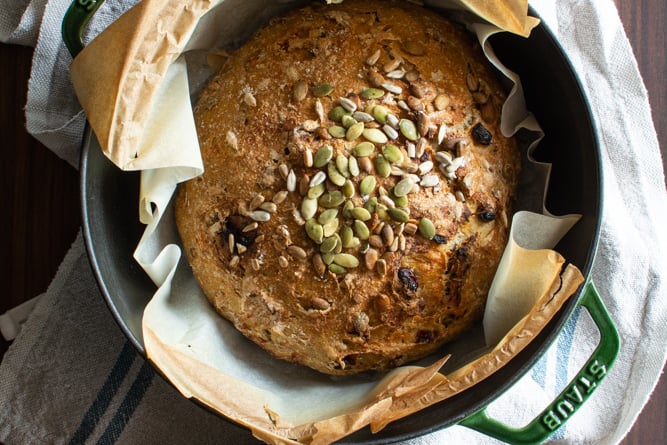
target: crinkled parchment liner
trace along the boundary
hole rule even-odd
[[[450,0],[425,2],[431,6],[454,7],[455,15],[471,24],[482,16],[487,22],[468,25],[479,37],[488,57],[514,84],[502,114],[502,132],[508,136],[522,129],[530,130],[536,139],[524,155],[524,169],[530,179],[522,184],[523,205],[512,221],[511,236],[488,298],[483,331],[487,341],[475,334],[448,346],[451,356],[423,359],[420,366],[405,366],[382,375],[335,378],[274,359],[244,338],[210,308],[182,257],[169,202],[178,183],[199,175],[203,171],[191,107],[189,88],[206,77],[194,76],[197,56],[225,45],[237,46],[270,16],[295,5],[293,0],[229,0],[207,1],[143,0],[96,38],[74,61],[71,68],[75,89],[105,154],[123,170],[141,170],[140,220],[147,225],[134,256],[158,287],[143,316],[143,337],[148,357],[184,396],[195,398],[229,418],[249,428],[255,436],[269,443],[330,443],[368,425],[376,432],[387,424],[447,398],[474,385],[502,367],[534,338],[584,280],[579,271],[551,249],[578,219],[576,215],[554,218],[543,207],[550,166],[534,162],[528,155],[542,136],[538,125],[525,108],[519,79],[498,62],[486,39],[496,32],[508,31],[526,36],[539,21],[526,15],[527,3],[521,0],[500,2]]]

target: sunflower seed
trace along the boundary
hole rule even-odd
[[[289,192],[293,192],[296,191],[297,182],[296,175],[293,170],[290,169],[286,180],[286,187]]]
[[[307,258],[307,254],[305,250],[302,248],[296,245],[289,245],[286,250],[289,254],[294,258],[301,260],[305,260]]]
[[[367,65],[372,66],[376,64],[379,59],[381,55],[381,51],[382,50],[378,49],[376,51],[367,58],[365,62]]]
[[[428,174],[430,175],[426,175],[421,179],[420,184],[423,187],[433,187],[437,186],[440,182],[438,175],[434,174]]]
[[[234,255],[230,261],[229,264],[230,267],[235,267],[239,264],[240,260],[240,258],[238,255]]]
[[[283,256],[281,256],[283,255],[279,256],[278,260],[280,267],[285,268],[287,268],[289,265],[289,260]]]
[[[270,220],[271,218],[271,214],[265,211],[261,210],[255,210],[250,213],[250,218],[255,221],[260,222],[265,222]]]
[[[348,112],[353,113],[356,111],[357,107],[356,103],[353,101],[345,97],[339,97],[339,102],[344,109]]]
[[[226,141],[234,150],[238,150],[238,140],[236,134],[231,130],[226,133]]]
[[[394,94],[399,95],[402,93],[403,89],[398,85],[389,82],[385,82],[387,83],[382,84],[382,87],[389,92]]]
[[[469,90],[469,91],[473,92],[477,91],[479,87],[479,83],[478,78],[471,73],[468,73],[466,77],[466,84]]]
[[[386,77],[394,79],[402,79],[405,75],[405,71],[401,69],[397,69],[386,73]]]
[[[437,138],[438,144],[442,144],[443,140],[445,140],[447,133],[447,126],[444,124],[442,124],[439,128]]]
[[[263,202],[259,207],[259,209],[266,211],[270,213],[276,213],[277,209],[277,205],[275,203],[271,202]]]
[[[241,231],[242,233],[246,233],[257,229],[259,225],[258,222],[253,222],[249,224],[245,225]]]
[[[374,118],[371,114],[361,111],[356,111],[352,116],[356,121],[366,123],[373,122]]]
[[[293,99],[297,102],[299,102],[305,99],[308,91],[308,87],[305,81],[301,80],[298,80],[295,84],[293,90]]]
[[[310,181],[308,185],[312,188],[321,184],[325,182],[327,178],[327,174],[323,171],[321,170],[316,173]]]
[[[311,150],[307,148],[303,151],[303,156],[304,166],[308,168],[312,167],[313,165],[313,155]]]
[[[382,128],[382,129],[389,139],[394,140],[398,139],[399,135],[397,131],[389,125],[385,124]]]
[[[402,59],[398,58],[394,58],[385,63],[383,67],[383,71],[386,73],[396,70],[400,65],[402,63]]]
[[[257,103],[256,99],[253,94],[249,91],[248,91],[244,93],[243,100],[245,104],[251,107],[256,107]]]
[[[424,175],[429,172],[433,170],[434,165],[432,161],[425,161],[418,165],[418,171],[420,175]]]
[[[387,264],[385,260],[383,259],[378,259],[376,263],[376,270],[381,276],[385,276],[387,272]]]

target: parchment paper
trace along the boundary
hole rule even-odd
[[[549,215],[543,206],[549,167],[529,161],[529,154],[542,135],[538,124],[525,108],[519,80],[496,59],[486,39],[503,28],[525,36],[538,21],[526,16],[527,2],[433,1],[428,5],[456,7],[456,18],[468,20],[478,14],[487,20],[469,24],[489,58],[514,85],[502,113],[502,132],[508,136],[522,129],[532,131],[536,141],[527,151],[524,169],[533,169],[533,183],[522,185],[522,192],[531,195],[527,208],[513,217],[511,237],[491,290],[484,321],[485,340],[476,334],[446,348],[439,357],[426,358],[416,366],[401,367],[385,375],[333,378],[299,366],[275,360],[244,337],[212,310],[182,258],[170,202],[177,184],[203,172],[190,103],[190,88],[196,88],[211,74],[205,63],[207,53],[235,48],[271,16],[296,4],[290,1],[230,0],[184,2],[145,0],[114,23],[74,60],[72,74],[77,93],[106,155],[123,170],[142,170],[139,217],[147,225],[134,256],[159,288],[143,314],[143,338],[148,357],[185,397],[193,397],[251,430],[255,436],[269,443],[330,443],[369,424],[375,432],[392,421],[443,400],[486,378],[527,345],[583,281],[580,273],[551,248],[578,219],[576,215],[559,218]],[[449,358],[447,350],[456,352],[448,366],[443,367]],[[110,89],[100,92],[100,78]],[[459,351],[465,351],[465,361],[458,357]]]

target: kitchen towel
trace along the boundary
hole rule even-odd
[[[666,284],[667,259],[654,253],[667,251],[667,235],[658,228],[667,218],[667,202],[661,158],[647,96],[636,63],[612,0],[537,0],[531,4],[562,45],[579,76],[593,111],[602,149],[604,205],[600,243],[591,275],[620,333],[622,345],[618,359],[593,396],[550,438],[549,443],[617,444],[628,431],[657,383],[667,355],[667,311]],[[40,299],[0,365],[0,440],[8,445],[31,443],[163,443],[258,443],[248,433],[182,398],[135,352],[113,320],[98,292],[80,236],[63,262],[50,287]],[[65,0],[0,2],[0,39],[36,46],[26,111],[29,131],[70,163],[76,164],[84,121],[68,82],[67,69],[70,59],[59,38],[61,18],[69,3]],[[597,344],[598,332],[585,311],[578,311],[540,361],[506,393],[488,407],[489,415],[519,427],[543,409],[567,384]],[[477,443],[499,443],[464,427],[456,426],[408,441],[404,444]],[[90,39],[134,2],[107,0],[96,15],[85,39]]]

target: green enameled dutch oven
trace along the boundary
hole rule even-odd
[[[578,267],[587,279],[585,283],[530,345],[500,370],[471,388],[449,399],[389,425],[374,435],[366,428],[347,437],[340,443],[359,444],[391,443],[409,439],[457,424],[462,425],[509,443],[524,444],[542,442],[557,430],[591,396],[614,362],[620,347],[618,334],[590,278],[597,246],[602,209],[600,149],[590,109],[577,77],[566,55],[543,22],[526,39],[505,32],[492,37],[491,42],[501,61],[521,76],[529,108],[542,126],[546,135],[535,155],[538,160],[553,164],[546,207],[554,214],[580,213],[583,217],[555,248],[568,260]],[[155,291],[154,286],[133,258],[133,251],[144,230],[137,217],[136,207],[126,196],[139,196],[139,174],[119,171],[102,153],[92,131],[87,132],[81,159],[81,196],[84,235],[92,266],[104,298],[123,332],[141,354],[145,355],[141,326],[143,309]],[[579,372],[548,407],[523,428],[513,428],[487,416],[486,407],[529,371],[558,337],[568,320],[580,306],[588,311],[600,331],[599,345]],[[63,39],[74,56],[82,49],[81,36],[86,24],[104,0],[76,0],[66,14],[63,24]]]

